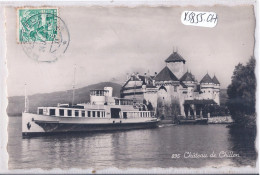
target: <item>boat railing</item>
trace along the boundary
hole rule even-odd
[[[122,111],[123,115],[123,118],[154,118],[155,116],[154,117],[155,112],[153,111]]]

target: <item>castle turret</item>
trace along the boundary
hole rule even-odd
[[[196,84],[195,77],[191,74],[192,73],[187,71],[180,79],[180,81],[184,83],[187,86],[188,90],[187,98],[185,99],[192,99],[194,98],[194,94],[193,94],[196,87]]]
[[[200,85],[202,93],[201,95],[203,99],[214,99],[213,96],[214,87],[214,83],[211,77],[210,77],[208,73],[202,78],[201,82],[200,80]]]
[[[173,52],[166,60],[165,59],[166,65],[177,78],[180,79],[182,76],[184,72],[184,65],[186,61],[183,58],[183,57],[176,52]]]
[[[213,97],[213,98],[215,102],[219,105],[220,105],[220,83],[214,74],[214,78],[213,76],[212,80],[214,84]]]

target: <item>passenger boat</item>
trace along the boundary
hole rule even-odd
[[[158,126],[159,119],[155,118],[155,112],[147,110],[145,104],[137,103],[131,99],[118,98],[112,96],[113,87],[106,87],[101,90],[92,90],[90,93],[90,102],[88,103],[71,105],[67,104],[59,104],[55,107],[38,107],[37,113],[29,113],[27,108],[22,115],[22,136],[29,136],[47,134],[77,132],[92,132],[101,131],[122,130],[135,129],[150,128],[154,128]]]

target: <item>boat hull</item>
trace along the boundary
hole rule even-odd
[[[41,135],[62,133],[81,132],[91,132],[106,131],[127,130],[134,129],[157,128],[159,120],[155,118],[146,118],[124,119],[90,118],[60,117],[46,116],[34,114],[27,113],[23,113],[22,125],[23,125],[22,129],[22,133],[24,137],[29,136],[37,136]]]

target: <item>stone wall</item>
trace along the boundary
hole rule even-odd
[[[212,117],[208,118],[208,124],[226,124],[234,122],[233,121],[231,117],[232,116],[215,116],[217,117]]]

